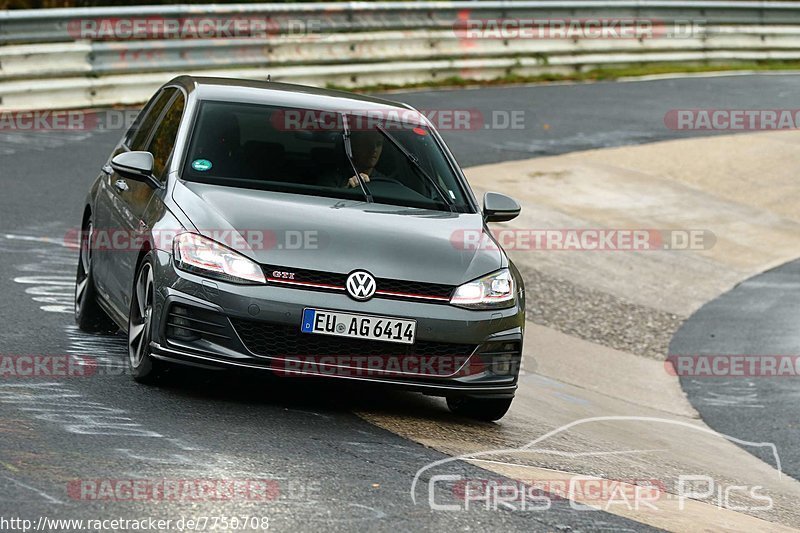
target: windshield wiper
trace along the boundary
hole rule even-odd
[[[347,117],[343,112],[341,115],[343,122],[343,141],[345,153],[359,183],[361,189],[368,203],[373,203],[374,201],[372,195],[367,186],[365,181],[362,177],[353,159],[351,140],[351,136]]]
[[[433,187],[452,212],[457,212],[456,206],[452,198],[442,189],[437,181],[421,166],[417,157],[406,149],[402,144],[381,125],[375,125],[376,129],[384,135],[411,163],[413,168],[417,170],[418,174],[427,180]]]

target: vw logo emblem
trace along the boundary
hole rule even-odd
[[[370,299],[374,294],[376,290],[376,282],[374,277],[366,271],[353,271],[348,277],[346,281],[346,288],[350,296],[355,299],[362,301]]]

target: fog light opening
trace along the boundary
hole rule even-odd
[[[503,375],[507,375],[511,373],[512,367],[512,355],[508,354],[500,355],[494,357],[493,370],[495,374]]]
[[[189,316],[189,311],[185,307],[179,306],[173,306],[170,315],[170,324],[167,329],[167,336],[174,339],[184,341],[194,341],[200,339],[200,335],[190,329],[185,329],[191,326],[191,321],[187,318],[181,318]]]

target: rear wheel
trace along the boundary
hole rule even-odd
[[[453,414],[483,421],[495,421],[501,419],[507,412],[514,398],[484,398],[462,397],[451,396],[447,398],[447,404],[449,409]]]
[[[162,364],[152,357],[150,346],[155,295],[153,267],[149,254],[142,262],[137,272],[131,302],[128,327],[128,343],[129,363],[133,378],[137,381],[143,383],[152,383],[162,371]]]
[[[92,246],[93,226],[92,221],[88,220],[80,234],[79,260],[77,269],[74,300],[75,320],[80,330],[88,332],[112,332],[119,329],[103,310],[98,303],[92,268]]]

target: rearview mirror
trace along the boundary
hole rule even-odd
[[[146,183],[154,188],[159,188],[160,184],[153,176],[154,160],[153,156],[150,152],[142,151],[132,151],[119,154],[112,159],[111,166],[114,171],[123,177]]]
[[[509,221],[517,217],[521,210],[520,205],[513,199],[503,194],[494,192],[487,192],[484,196],[483,212],[484,218],[486,222],[502,222]]]

